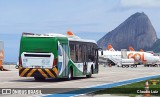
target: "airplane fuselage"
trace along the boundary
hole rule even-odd
[[[145,64],[154,64],[159,61],[159,57],[153,55],[153,54],[145,52],[133,51],[127,51],[127,56],[130,60],[131,58],[135,60],[136,63]],[[117,59],[121,59],[121,51],[103,51],[103,56],[107,58],[111,57]]]

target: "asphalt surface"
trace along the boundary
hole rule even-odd
[[[33,88],[54,88],[52,89],[46,89],[50,94],[55,93],[60,93],[73,90],[90,87],[108,83],[113,83],[119,81],[136,78],[149,76],[156,75],[160,74],[160,67],[147,67],[139,66],[136,68],[130,68],[112,67],[104,67],[101,65],[100,64],[99,72],[98,74],[94,74],[92,78],[81,77],[77,77],[70,81],[68,81],[65,79],[47,79],[44,81],[35,81],[34,78],[30,77],[19,77],[17,69],[13,69],[10,71],[0,71],[0,88],[8,89],[13,88],[24,88],[22,89]],[[0,95],[0,96],[5,97],[21,97],[22,95],[15,94],[13,95]],[[33,96],[33,95],[26,95],[28,94],[24,95],[22,97]],[[35,96],[40,96],[45,95],[47,94],[44,94],[40,95],[34,95]]]

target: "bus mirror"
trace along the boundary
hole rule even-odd
[[[101,51],[101,55],[103,55],[103,49],[101,48],[96,49],[99,51]]]
[[[103,49],[101,52],[101,55],[103,55]]]

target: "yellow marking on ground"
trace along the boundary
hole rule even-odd
[[[21,72],[20,76],[24,76],[24,75],[29,69],[30,68],[25,68],[27,69],[24,69],[22,73]]]
[[[45,69],[48,74],[52,77],[56,77],[52,74],[52,71],[51,73],[49,69]]]
[[[37,70],[42,74],[43,77],[47,78],[48,76],[40,69]]]
[[[27,77],[30,77],[36,70],[37,69],[32,69],[27,75]]]

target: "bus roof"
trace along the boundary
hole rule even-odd
[[[96,41],[94,40],[90,40],[78,38],[69,38],[68,37],[69,41],[74,41],[85,42],[89,42],[96,43]]]
[[[96,43],[96,41],[94,40],[82,39],[77,36],[73,35],[73,36],[66,35],[54,33],[41,34],[27,33],[23,33],[22,36],[25,37],[64,37],[68,38],[69,41],[74,41],[85,42],[89,42]]]
[[[65,35],[54,33],[41,34],[27,33],[23,33],[22,36],[25,37],[67,37]]]

